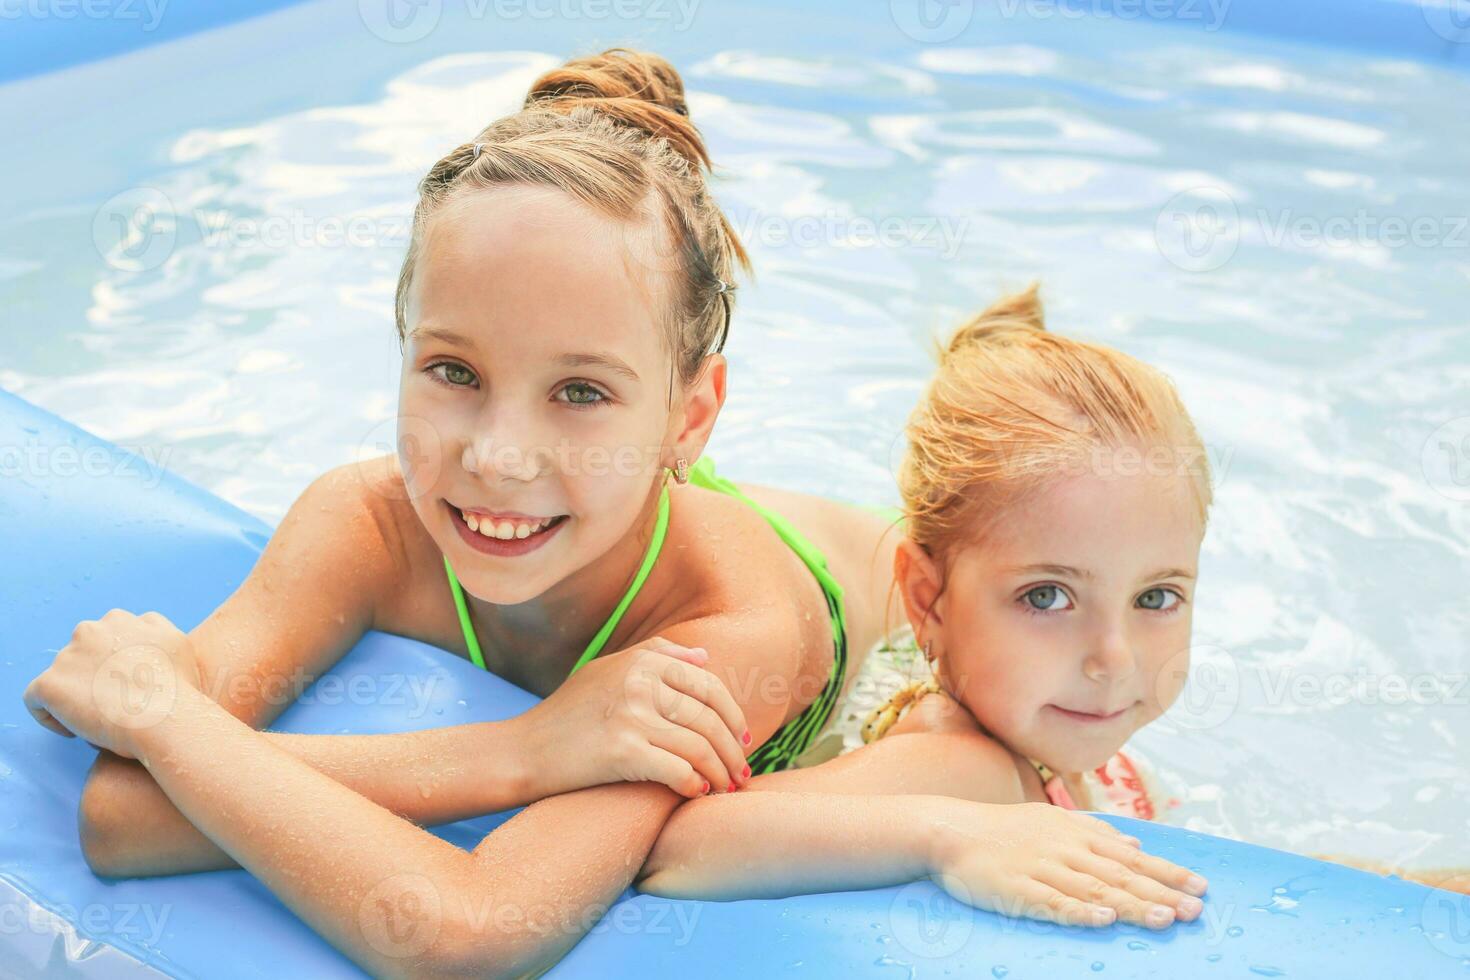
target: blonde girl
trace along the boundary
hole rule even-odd
[[[1199,550],[1212,493],[1198,434],[1170,382],[1158,371],[1118,351],[1046,332],[1035,286],[1001,301],[957,330],[940,351],[939,367],[908,427],[909,448],[900,477],[906,536],[898,545],[893,576],[918,645],[934,666],[936,676],[904,690],[868,720],[871,743],[824,765],[757,778],[736,798],[691,801],[671,818],[641,875],[640,888],[657,894],[723,898],[881,885],[918,873],[930,874],[957,897],[983,907],[1074,922],[1124,920],[1155,928],[1199,916],[1205,880],[1114,840],[1056,840],[1049,833],[1060,813],[1097,806],[1087,774],[1123,775],[1128,761],[1118,755],[1131,734],[1160,715],[1178,695],[1187,666]],[[995,810],[998,803],[1023,847],[981,869],[973,863],[973,838],[960,829],[967,814]],[[1019,885],[1012,861],[1044,860],[1046,871]],[[872,794],[893,794],[878,807]]]

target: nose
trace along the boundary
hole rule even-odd
[[[537,441],[529,420],[517,417],[514,413],[502,410],[492,415],[489,410],[477,417],[477,423],[466,438],[460,459],[465,470],[488,481],[508,480],[530,482],[549,469],[551,460]]]
[[[1137,670],[1137,663],[1127,636],[1120,625],[1110,625],[1099,634],[1090,647],[1090,651],[1084,663],[1084,672],[1090,681],[1115,681],[1126,680]]]

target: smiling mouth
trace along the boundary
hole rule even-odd
[[[1132,710],[1135,705],[1131,704],[1110,713],[1092,712],[1069,709],[1055,704],[1051,704],[1047,706],[1068,719],[1088,723],[1103,723],[1117,720]]]
[[[480,511],[466,511],[444,499],[443,505],[462,542],[472,550],[483,555],[504,559],[522,557],[538,551],[557,536],[570,523],[570,516],[565,514],[552,517],[535,516],[516,513],[491,513]]]
[[[454,508],[463,522],[470,530],[487,538],[504,541],[523,540],[545,532],[564,521],[568,515],[559,515],[547,518],[533,518],[522,516],[499,516]]]

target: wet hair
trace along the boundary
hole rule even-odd
[[[1162,372],[1118,350],[1047,332],[1036,283],[1025,290],[1005,297],[955,330],[946,343],[937,345],[939,366],[907,425],[908,448],[898,477],[908,535],[938,561],[959,546],[978,540],[1007,505],[1061,476],[1092,471],[1101,452],[1138,452],[1139,469],[1161,460],[1174,471],[1191,476],[1201,528],[1205,525],[1212,496],[1209,467],[1200,438],[1172,383]]]
[[[690,120],[681,77],[667,61],[653,54],[617,48],[573,60],[540,76],[531,86],[520,111],[496,121],[437,161],[419,183],[410,242],[397,283],[395,317],[400,347],[406,339],[406,307],[430,219],[460,196],[509,184],[554,187],[615,220],[651,227],[654,255],[639,257],[669,279],[665,285],[670,300],[663,326],[676,374],[686,385],[695,378],[708,355],[723,349],[734,301],[734,268],[750,272],[749,258],[724,214],[713,201],[704,175],[712,166],[700,133]]]

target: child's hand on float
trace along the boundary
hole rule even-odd
[[[158,612],[139,615],[115,608],[96,621],[84,621],[75,628],[70,642],[57,653],[51,665],[29,683],[22,698],[36,722],[64,737],[80,736],[96,748],[105,749],[125,758],[137,758],[133,743],[137,736],[169,715],[182,691],[201,688],[201,673],[188,637]]]
[[[1200,916],[1206,880],[1184,868],[1139,850],[1139,841],[1097,818],[1043,803],[983,804],[964,801],[954,814],[945,815],[933,825],[932,879],[961,902],[1015,917],[1025,917],[1077,926],[1105,926],[1120,920],[1156,930]]]
[[[535,783],[530,795],[540,797],[616,781],[655,781],[689,798],[741,787],[751,778],[744,753],[751,743],[743,712],[720,679],[706,669],[708,652],[655,637],[625,650],[596,658],[582,667],[542,702],[520,717],[532,755]]]

